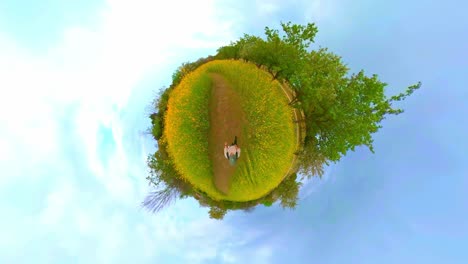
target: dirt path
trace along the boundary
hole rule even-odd
[[[224,142],[231,144],[236,136],[238,141],[239,146],[242,150],[242,124],[245,120],[239,102],[239,96],[229,86],[221,75],[212,73],[211,77],[213,81],[213,88],[211,94],[209,106],[210,112],[210,128],[208,140],[210,156],[213,166],[214,182],[217,189],[228,195],[230,184],[230,179],[238,166],[231,166],[223,154]],[[242,158],[242,154],[240,158],[237,162]]]
[[[242,141],[243,135],[241,134],[243,123],[246,121],[239,103],[239,96],[229,86],[221,75],[217,74],[210,74],[213,81],[213,87],[211,94],[209,106],[210,112],[210,128],[208,140],[210,157],[213,165],[214,183],[218,190],[225,194],[229,194],[230,183],[231,177],[238,166],[231,166],[223,154],[224,142],[231,144],[236,135],[238,139],[239,146],[242,150]],[[297,145],[299,147],[305,135],[304,133],[305,127],[302,128],[295,122],[296,131]],[[284,84],[280,87],[290,102],[293,96],[291,89]],[[285,177],[291,173],[296,167],[297,158],[295,155],[288,171],[284,176]],[[304,112],[294,109],[295,120],[303,118]],[[238,162],[243,158],[242,154]]]

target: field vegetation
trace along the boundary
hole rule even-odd
[[[314,23],[303,25],[281,23],[281,29],[265,28],[265,37],[255,36],[246,34],[238,40],[219,48],[215,56],[210,56],[191,63],[184,63],[174,72],[172,84],[153,101],[154,110],[150,115],[152,123],[151,133],[158,142],[159,150],[148,158],[150,174],[147,178],[154,189],[143,204],[150,210],[159,210],[179,197],[195,197],[201,205],[210,207],[209,216],[220,220],[230,210],[240,209],[250,211],[258,204],[269,206],[278,201],[285,208],[294,208],[298,203],[297,198],[302,177],[323,176],[325,166],[338,161],[345,155],[359,146],[366,146],[373,152],[373,136],[381,127],[381,121],[389,116],[402,114],[403,110],[394,106],[422,87],[420,82],[411,85],[398,94],[388,97],[387,83],[381,81],[376,74],[367,75],[363,69],[353,74],[340,57],[327,49],[312,46],[318,30]],[[245,145],[247,162],[241,163],[233,181],[231,192],[226,196],[215,192],[214,188],[201,179],[209,178],[210,166],[206,151],[206,134],[209,126],[207,108],[210,79],[209,72],[220,73],[245,100],[241,102],[249,121],[242,140]],[[292,108],[304,114],[292,121],[304,129],[305,136],[298,146],[294,144],[291,119]],[[295,150],[296,169],[283,179],[279,177],[285,169]],[[289,103],[277,88],[280,83],[292,90],[293,99]],[[173,127],[167,120],[175,121],[174,116],[183,114],[176,111],[185,111],[186,118]],[[279,144],[280,153],[266,144],[271,142]],[[276,159],[276,153],[286,156],[269,164],[269,159]],[[187,150],[190,143],[197,144],[197,150]],[[189,173],[189,169],[195,169],[195,173]],[[179,138],[174,135],[185,134]],[[273,130],[280,129],[280,134]],[[291,107],[286,111],[287,104]]]
[[[168,103],[168,110],[165,118],[164,133],[168,143],[168,152],[173,159],[180,174],[196,188],[208,194],[214,200],[246,201],[257,199],[265,195],[278,186],[291,166],[293,155],[297,148],[293,121],[292,110],[277,81],[272,81],[268,73],[258,69],[255,65],[239,61],[229,60],[220,61],[216,60],[205,64],[186,76],[174,90]],[[213,182],[212,164],[208,154],[208,145],[207,141],[209,125],[208,101],[211,87],[210,73],[216,73],[222,75],[229,83],[232,88],[239,96],[241,106],[245,113],[245,121],[243,125],[243,133],[239,136],[239,140],[242,144],[242,155],[235,173],[232,178],[231,188],[227,195],[223,194],[217,190]]]

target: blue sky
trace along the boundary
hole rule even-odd
[[[0,263],[447,263],[468,263],[468,160],[465,155],[468,144],[467,106],[468,92],[468,20],[464,11],[468,9],[468,4],[460,1],[429,2],[425,1],[316,0],[306,1],[128,1],[118,0],[96,1],[24,1],[2,0],[0,4],[0,166]],[[217,47],[236,39],[244,33],[260,34],[265,26],[277,27],[279,21],[316,22],[319,28],[316,45],[326,47],[340,55],[354,72],[364,68],[368,74],[377,73],[388,85],[388,93],[393,94],[418,81],[422,81],[424,87],[399,105],[406,110],[404,114],[384,120],[383,127],[375,137],[375,154],[360,148],[328,168],[325,178],[308,181],[302,190],[300,203],[296,211],[284,211],[280,207],[260,208],[249,214],[241,212],[229,213],[223,221],[209,220],[206,208],[200,208],[194,200],[182,200],[157,215],[149,214],[138,206],[147,192],[145,157],[154,150],[154,143],[142,133],[150,124],[145,116],[149,102],[160,87],[168,85],[173,71],[181,63],[214,53]]]

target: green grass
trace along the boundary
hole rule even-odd
[[[293,152],[297,149],[293,120],[292,108],[287,105],[288,101],[277,81],[272,82],[269,74],[251,64],[238,61],[230,61],[224,60],[207,63],[185,77],[170,95],[163,137],[168,141],[168,151],[172,158],[179,173],[196,188],[206,193],[215,200],[247,201],[257,199],[265,195],[279,185],[290,166],[293,158]],[[231,179],[231,187],[228,195],[224,195],[217,190],[213,183],[212,166],[208,151],[208,142],[209,120],[208,105],[211,86],[210,73],[217,73],[222,75],[241,99],[241,106],[245,114],[246,122],[243,127],[243,134],[239,136],[242,151],[241,156],[237,164],[238,168]]]

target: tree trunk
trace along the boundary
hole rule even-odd
[[[283,71],[281,70],[277,71],[273,76],[273,77],[272,81],[277,79],[278,75]]]

